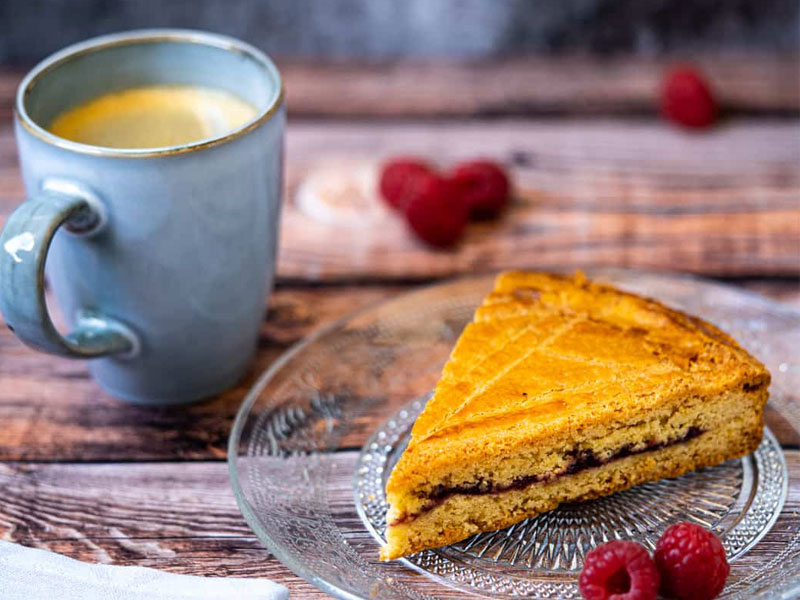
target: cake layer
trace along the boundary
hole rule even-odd
[[[562,502],[611,493],[642,481],[666,477],[742,455],[756,447],[761,435],[763,407],[768,397],[769,371],[726,334],[710,324],[646,298],[587,281],[581,274],[571,277],[541,273],[503,273],[459,339],[429,402],[415,423],[407,446],[387,481],[388,520],[387,543],[381,551],[384,559],[444,544],[548,510]],[[662,466],[655,457],[669,457]]]
[[[744,456],[757,448],[762,436],[763,424],[760,419],[744,421],[740,419],[716,430],[699,433],[692,429],[687,440],[611,459],[599,465],[574,463],[576,470],[544,481],[532,481],[525,485],[493,493],[456,493],[449,495],[414,518],[397,521],[387,531],[387,544],[381,551],[381,560],[389,560],[430,548],[455,543],[480,532],[500,529],[555,508],[561,503],[587,500],[621,491],[641,483],[681,475],[689,471],[716,465],[729,459]]]
[[[542,474],[518,475],[508,483],[500,483],[487,479],[449,487],[439,484],[425,496],[425,502],[417,514],[405,514],[389,524],[394,525],[413,520],[447,501],[451,497],[459,495],[475,495],[496,494],[514,490],[524,489],[534,484],[547,482],[565,476],[573,475],[587,469],[598,467],[616,460],[687,442],[701,435],[705,432],[697,427],[690,427],[677,438],[659,442],[649,442],[642,446],[628,443],[606,456],[600,456],[589,450],[573,450],[566,453],[567,463],[563,469]]]
[[[762,386],[746,390],[742,388],[713,397],[693,396],[683,398],[677,397],[658,408],[641,413],[631,409],[618,421],[604,420],[599,426],[587,419],[579,427],[567,429],[552,437],[504,454],[486,453],[480,461],[461,460],[463,453],[453,449],[462,444],[469,444],[471,449],[482,442],[468,436],[441,444],[453,459],[444,466],[431,466],[426,482],[399,489],[397,477],[388,490],[391,508],[388,518],[391,523],[404,521],[420,513],[444,490],[482,488],[500,490],[514,487],[521,477],[545,481],[574,467],[577,456],[594,457],[597,461],[606,462],[623,448],[629,448],[633,452],[667,445],[691,436],[692,431],[708,432],[721,428],[732,422],[746,420],[755,428],[761,421],[767,390]]]
[[[522,461],[546,459],[527,455],[527,450],[569,443],[579,427],[581,437],[604,437],[624,420],[635,423],[674,413],[684,402],[701,404],[714,397],[732,391],[758,390],[769,385],[769,372],[726,335],[713,326],[648,300],[595,284],[544,274],[511,273],[500,276],[496,287],[458,341],[432,399],[413,427],[411,442],[392,475],[387,491],[390,496],[398,489],[421,489],[455,476],[466,481],[477,476],[472,467],[518,471],[525,464],[513,465],[516,456]],[[520,289],[528,292],[518,300]],[[465,472],[454,475],[454,467]]]

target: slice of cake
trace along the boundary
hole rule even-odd
[[[604,496],[646,481],[675,476],[752,452],[761,440],[770,375],[764,366],[718,328],[649,299],[586,281],[582,274],[570,277],[539,273],[508,272],[499,276],[493,289],[459,339],[430,400],[413,427],[410,442],[390,476],[386,490],[389,503],[387,541],[380,554],[384,561],[462,540],[478,532],[502,528],[569,502]]]

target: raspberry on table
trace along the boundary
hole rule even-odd
[[[457,187],[460,200],[468,206],[472,217],[481,219],[496,218],[508,203],[510,186],[508,178],[504,170],[494,162],[483,160],[477,160],[457,165],[450,177]]]
[[[380,173],[379,188],[382,196],[391,207],[399,211],[404,212],[410,197],[414,195],[414,189],[419,183],[419,179],[434,176],[434,171],[430,165],[424,161],[411,157],[406,157],[391,160],[383,165]]]
[[[436,176],[430,176],[419,179],[413,193],[409,195],[409,200],[405,212],[408,225],[422,240],[435,247],[446,247],[454,245],[460,238],[466,226],[468,219],[468,209],[456,199],[453,183],[444,178]]]
[[[715,120],[717,113],[717,106],[708,83],[702,75],[692,67],[677,67],[669,72],[664,79],[661,94],[661,112],[669,120],[689,128],[703,128],[711,125]]]
[[[610,541],[597,547],[587,554],[582,572],[579,578],[579,590],[584,600],[656,600],[659,586],[659,573],[647,550],[635,541]]]
[[[710,600],[720,595],[730,571],[724,548],[716,535],[700,526],[689,522],[680,522],[668,527],[657,544],[654,555],[656,565],[661,575],[661,591],[666,597],[681,600]]]

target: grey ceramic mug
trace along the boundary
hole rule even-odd
[[[16,101],[16,133],[27,198],[8,219],[0,237],[0,308],[9,327],[28,345],[61,356],[93,359],[89,365],[95,378],[108,393],[129,401],[158,404],[190,402],[218,393],[240,379],[252,357],[274,272],[282,181],[282,152],[285,117],[281,79],[275,65],[254,47],[224,36],[183,30],[146,30],[101,37],[65,49],[42,62],[21,82]],[[174,147],[153,149],[114,149],[85,145],[56,137],[45,128],[60,111],[107,92],[154,84],[201,85],[227,89],[257,107],[258,116],[226,136]],[[63,335],[57,331],[48,314],[44,294],[45,261],[49,280],[71,330]]]

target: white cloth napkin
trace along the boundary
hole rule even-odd
[[[287,588],[271,581],[262,579],[225,578],[211,578],[173,574],[141,567],[114,566],[83,563],[58,554],[0,541],[0,599],[5,600],[235,600],[285,600],[289,597]]]

